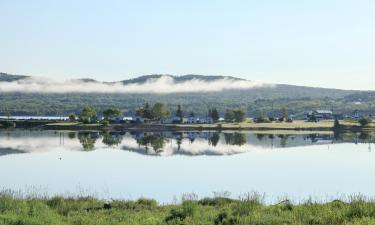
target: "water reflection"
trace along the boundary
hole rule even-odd
[[[266,148],[264,149],[295,147],[313,145],[348,143],[374,143],[375,139],[374,134],[365,132],[355,133],[288,133],[270,132],[266,133],[234,132],[127,132],[102,132],[84,131],[80,132],[52,131],[34,131],[20,130],[6,131],[0,131],[0,156],[11,154],[50,151],[56,149],[61,149],[79,151],[91,151],[97,149],[111,148],[134,152],[146,155],[173,155],[177,154],[188,155],[228,155],[246,152],[256,148]]]
[[[84,150],[93,150],[95,146],[95,144],[100,135],[98,133],[90,132],[79,132],[78,135],[78,139],[82,146]]]

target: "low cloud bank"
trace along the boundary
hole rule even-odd
[[[136,93],[140,94],[145,93],[166,94],[173,93],[204,92],[218,92],[228,90],[240,90],[256,88],[256,87],[271,86],[270,84],[254,81],[240,80],[225,78],[209,81],[198,79],[194,79],[182,82],[175,82],[174,78],[169,76],[164,76],[154,79],[149,79],[145,82],[141,84],[124,84],[120,82],[113,83],[91,82],[87,82],[80,80],[61,80],[37,77],[32,77],[16,81],[8,82],[0,82],[0,92],[12,92],[35,93]]]

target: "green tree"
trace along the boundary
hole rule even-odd
[[[268,117],[264,116],[265,115],[261,115],[257,117],[254,121],[254,122],[259,123],[267,123],[271,122]]]
[[[136,110],[136,115],[138,116],[142,116],[143,118],[151,120],[155,118],[154,117],[152,110],[149,105],[149,103],[146,103],[145,106],[140,108]]]
[[[287,121],[289,117],[289,114],[287,108],[283,107],[281,110],[282,116],[282,118],[280,118],[280,121]]]
[[[242,122],[246,120],[246,115],[243,109],[235,109],[237,110],[233,110],[234,116],[235,123],[236,122]]]
[[[180,123],[182,121],[183,117],[183,112],[181,106],[182,105],[179,105],[177,106],[176,117],[179,117],[180,119]]]
[[[77,117],[74,113],[70,113],[69,116],[69,121],[71,122],[75,122]]]
[[[81,122],[88,123],[95,121],[97,118],[97,114],[95,109],[91,106],[85,106],[80,114],[79,119]]]
[[[338,119],[335,119],[334,124],[334,129],[339,129],[341,127],[340,123]]]
[[[163,103],[157,102],[157,104],[156,102],[152,108],[152,113],[155,119],[161,119],[166,118],[169,114],[169,112],[166,107]]]
[[[235,119],[234,111],[232,110],[226,110],[224,117],[225,121],[229,122],[233,122]]]
[[[122,114],[120,110],[116,108],[110,108],[106,109],[104,112],[103,110],[103,115],[105,119],[105,120],[109,120],[111,117],[116,116],[120,116]]]
[[[212,121],[217,122],[219,119],[219,114],[217,109],[216,108],[212,108],[214,109],[209,110],[209,116],[214,120]]]
[[[368,118],[369,117],[365,117],[363,118],[362,118],[358,120],[359,124],[363,127],[368,126],[371,122],[372,124],[372,119]]]

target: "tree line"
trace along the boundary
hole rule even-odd
[[[185,116],[195,117],[195,113],[191,111],[188,113],[183,110],[181,105],[177,105],[177,107],[175,111],[171,113],[165,104],[160,102],[156,102],[155,104],[151,105],[147,103],[140,107],[136,109],[135,115],[142,117],[146,120],[159,120],[164,119],[171,115],[175,116],[181,123]],[[81,111],[78,116],[74,113],[69,113],[69,119],[71,122],[78,121],[85,123],[92,123],[98,121],[98,115],[96,109],[92,106],[85,106]],[[246,120],[246,113],[243,109],[239,108],[237,109],[227,109],[224,114],[224,120],[230,122],[242,122]],[[116,108],[108,108],[102,112],[105,121],[109,121],[112,117],[121,116],[124,114],[120,109]],[[206,116],[211,117],[214,123],[220,121],[220,114],[216,107],[208,109]]]

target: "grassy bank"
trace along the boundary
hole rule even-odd
[[[60,197],[48,198],[32,198],[20,199],[13,196],[3,194],[0,198],[0,224],[34,225],[41,224],[51,225],[56,224],[113,224],[130,224],[135,225],[146,224],[150,225],[167,224],[181,224],[191,225],[195,224],[232,225],[238,224],[255,225],[303,224],[310,225],[343,225],[375,224],[375,202],[358,198],[352,200],[348,202],[343,202],[338,200],[327,203],[316,203],[308,201],[297,205],[292,204],[286,201],[275,205],[264,205],[258,198],[247,198],[243,200],[234,200],[222,197],[214,198],[207,198],[200,200],[185,200],[181,204],[169,205],[159,205],[155,200],[141,199],[134,201],[117,201],[105,202],[90,197],[82,198],[64,198]]]
[[[180,124],[176,126],[181,127],[191,127],[200,128],[198,127],[208,128],[233,129],[233,130],[237,129],[252,130],[328,130],[332,129],[333,125],[333,121],[321,121],[316,123],[312,122],[306,122],[301,120],[297,120],[290,123],[286,122],[259,123],[256,123],[248,121],[243,122],[239,123],[227,123],[205,124]]]
[[[162,124],[156,123],[128,124],[130,123],[122,124],[109,124],[107,127],[100,123],[92,124],[86,124],[78,122],[67,122],[29,121],[0,121],[0,127],[29,128],[34,128],[52,130],[114,130],[138,130],[145,131],[149,130],[158,131],[172,131],[205,130],[238,130],[261,131],[271,131],[269,130],[278,131],[332,131],[334,126],[334,121],[330,120],[325,120],[317,122],[308,122],[301,120],[296,120],[292,122],[281,122],[259,123],[255,123],[249,120],[239,123],[231,123],[223,122],[212,124]],[[363,131],[375,131],[375,124],[373,123],[362,128],[357,121],[343,120],[340,122],[341,130],[358,132]],[[11,126],[8,125],[12,122]]]

